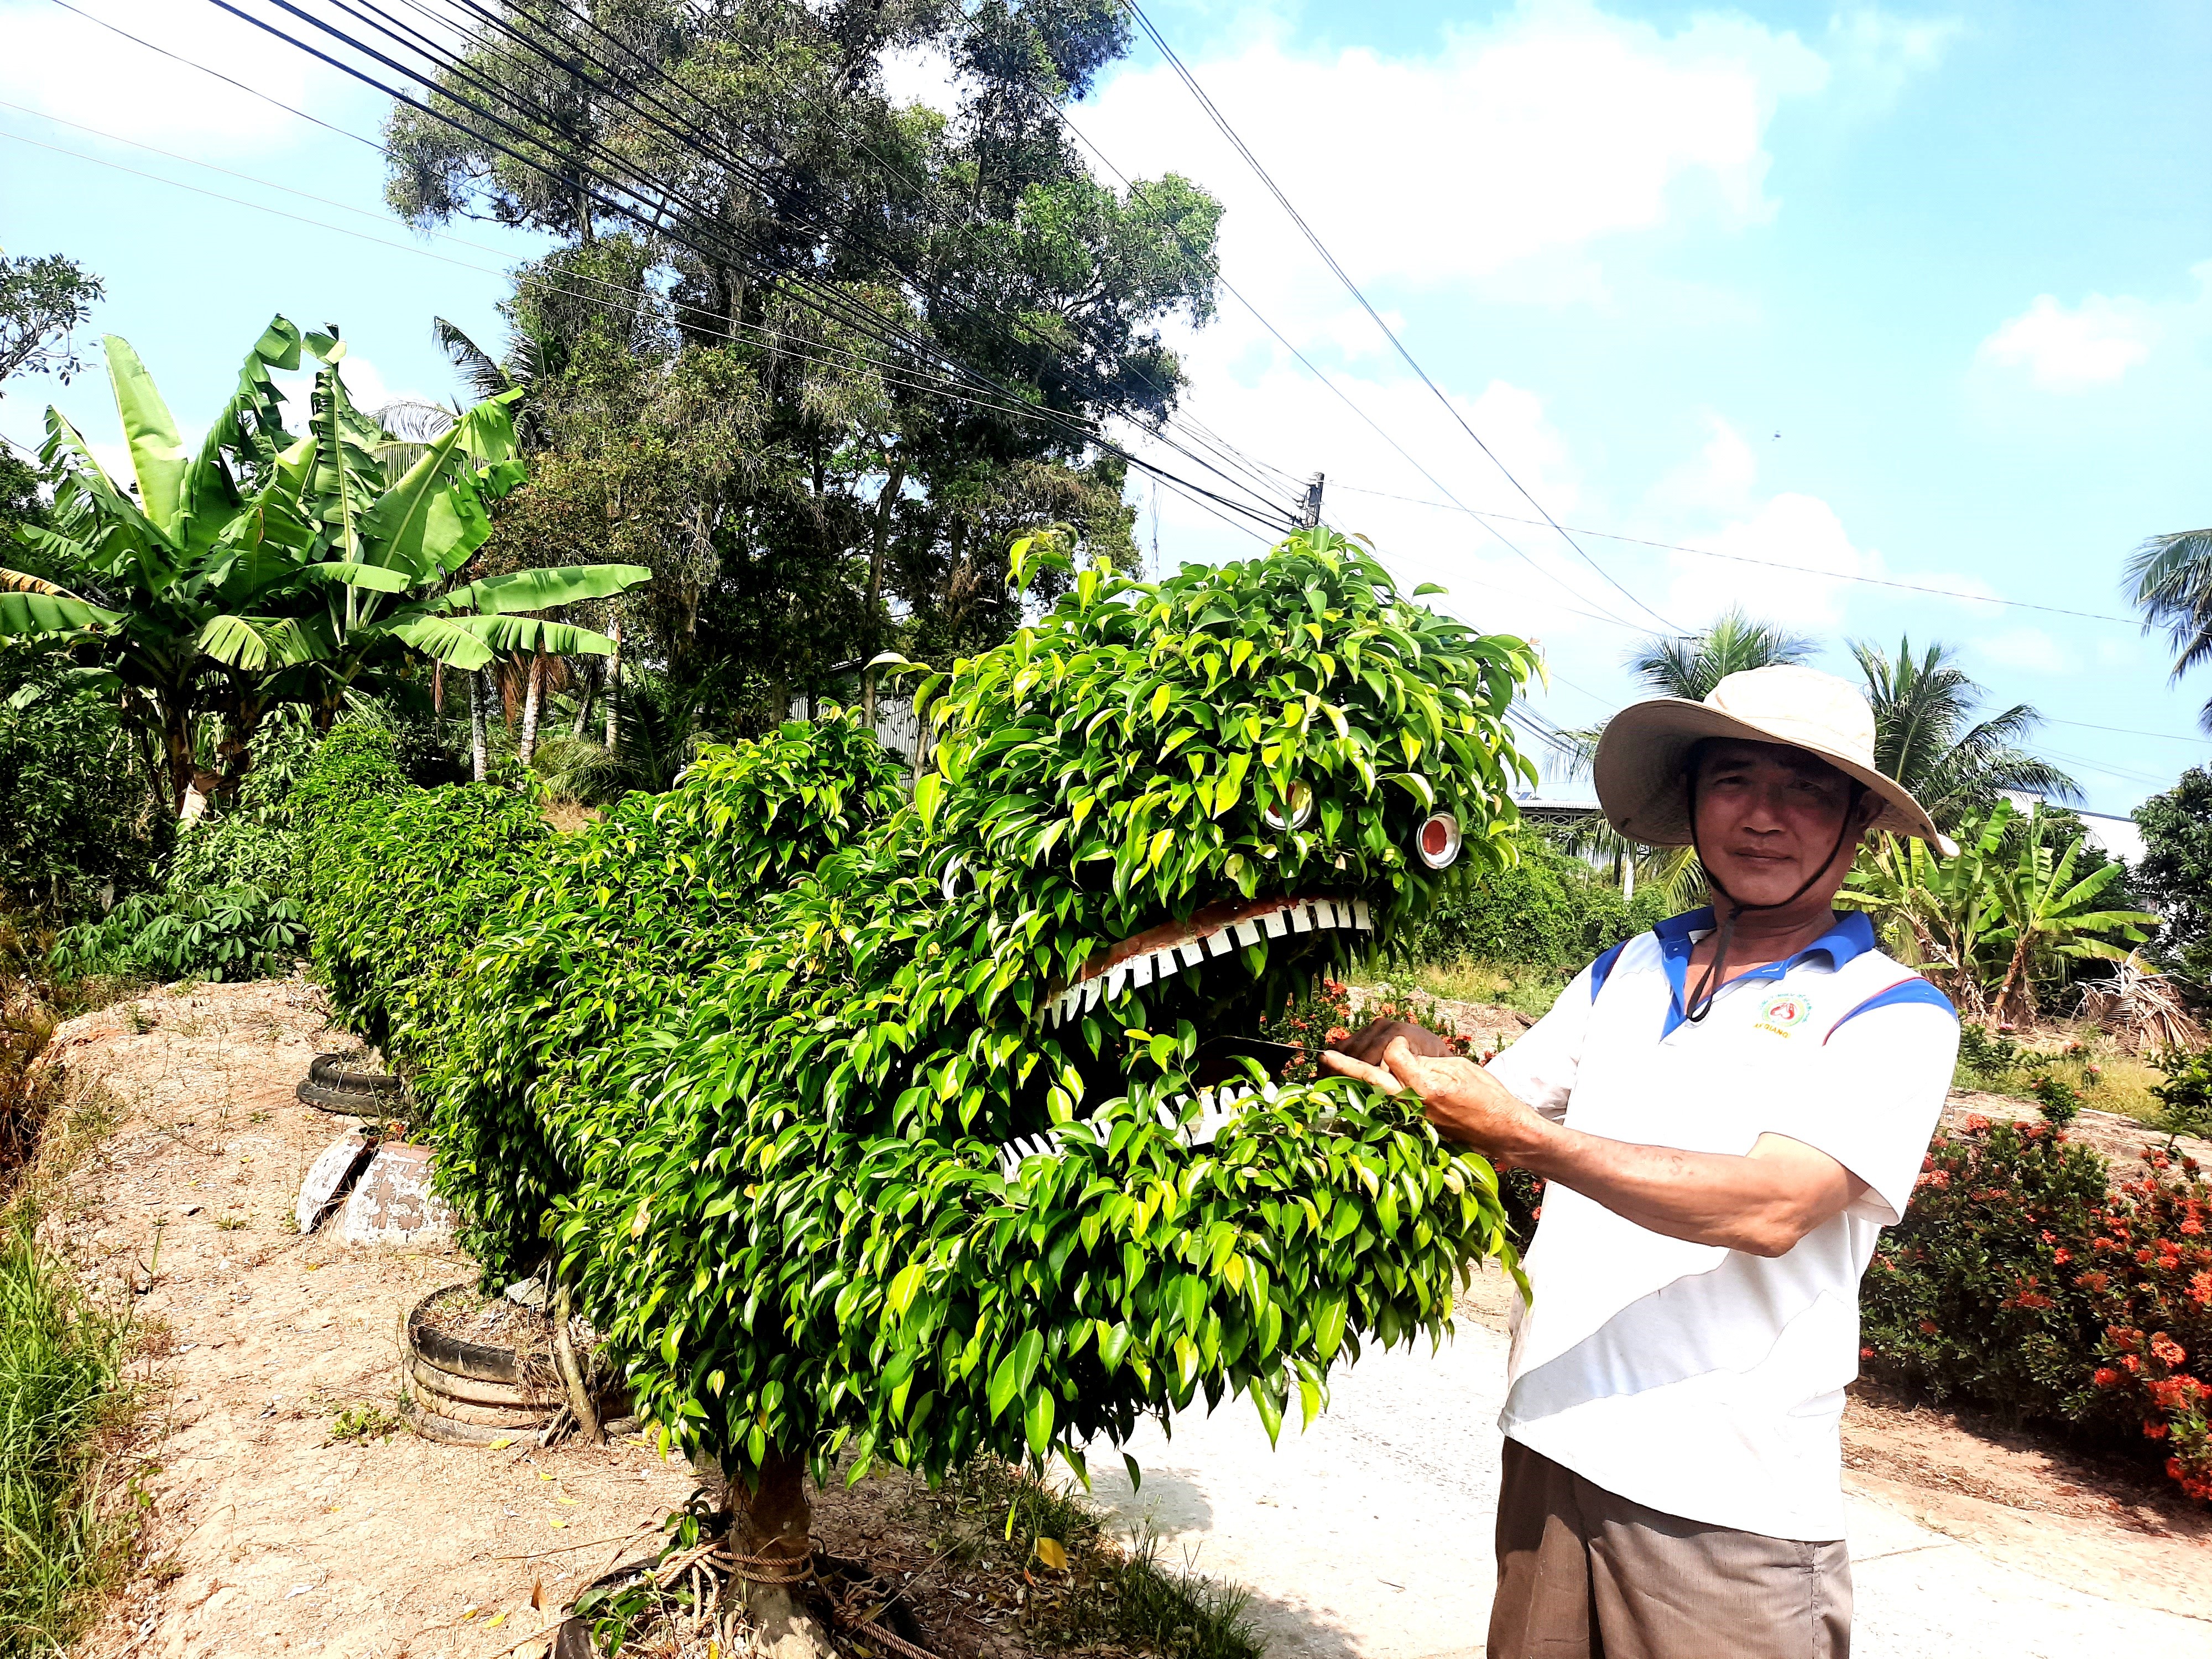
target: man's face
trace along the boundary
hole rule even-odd
[[[1787,900],[1828,860],[1851,810],[1852,782],[1844,773],[1804,750],[1774,744],[1726,739],[1709,744],[1698,761],[1695,800],[1698,844],[1706,865],[1729,894],[1747,904],[1772,904]],[[1830,900],[1849,872],[1851,853],[1872,804],[1863,802],[1842,848],[1803,900],[1815,908]]]

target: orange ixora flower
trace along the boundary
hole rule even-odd
[[[2168,1334],[2160,1332],[2153,1335],[2150,1340],[2150,1350],[2154,1357],[2169,1367],[2178,1367],[2186,1362],[2187,1354],[2179,1344]]]

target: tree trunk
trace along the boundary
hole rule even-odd
[[[732,1550],[743,1555],[803,1559],[810,1547],[811,1510],[804,1461],[772,1455],[759,1474],[757,1484],[750,1495],[733,1482],[726,1498],[732,1509],[730,1536]],[[776,1659],[821,1659],[831,1652],[826,1631],[794,1594],[792,1587],[749,1584],[745,1607],[757,1626],[753,1651]]]
[[[589,726],[594,703],[599,677],[603,671],[595,659],[587,659],[581,679],[579,702],[571,735],[577,739],[582,738]]]
[[[169,808],[173,817],[181,814],[196,772],[189,714],[172,706],[163,708],[162,741],[163,755],[169,786]]]
[[[488,732],[487,707],[490,695],[488,670],[479,669],[471,672],[469,701],[471,729],[473,781],[479,783],[486,782],[488,773]]]
[[[605,664],[605,749],[611,757],[617,754],[618,744],[618,709],[622,664],[623,629],[621,618],[617,615],[611,623],[610,635],[613,647]]]
[[[225,712],[217,746],[216,792],[219,803],[226,809],[234,805],[245,779],[252,766],[251,744],[266,712],[259,699],[241,696],[232,708]]]
[[[903,460],[892,463],[884,486],[878,496],[874,517],[866,608],[867,646],[871,658],[883,648],[877,629],[881,609],[881,593],[890,511],[904,482],[905,468]],[[875,669],[864,666],[862,677],[862,704],[864,721],[871,731],[876,730],[878,712]]]
[[[541,646],[532,655],[528,675],[518,749],[518,756],[521,767],[526,770],[530,768],[536,747],[545,677],[545,656]]]

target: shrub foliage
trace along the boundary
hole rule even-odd
[[[1338,1357],[1445,1328],[1456,1272],[1509,1246],[1489,1167],[1443,1146],[1415,1108],[1335,1079],[1289,1086],[1197,1146],[1178,1130],[1200,1110],[1200,1038],[1244,1032],[1371,937],[1338,927],[1260,936],[1158,976],[1118,977],[1062,1024],[1046,1007],[1134,933],[1280,897],[1358,898],[1384,939],[1419,923],[1452,879],[1510,864],[1511,781],[1527,775],[1502,718],[1533,654],[1413,605],[1358,548],[1316,531],[1258,560],[1140,584],[1089,568],[1032,628],[923,682],[916,703],[935,742],[908,801],[860,732],[835,719],[713,754],[665,798],[632,797],[574,838],[526,832],[465,789],[407,794],[359,756],[327,756],[310,835],[318,948],[342,1009],[428,1073],[445,1182],[500,1272],[544,1237],[662,1429],[750,1482],[848,1450],[939,1473],[985,1452],[1038,1461],[1192,1401],[1246,1393],[1273,1433],[1294,1398],[1310,1419]],[[1455,814],[1467,852],[1449,878],[1411,856],[1418,826],[1437,809]],[[1001,1144],[1081,1117],[1056,1152],[1001,1170]]]

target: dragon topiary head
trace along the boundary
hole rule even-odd
[[[1503,720],[1534,653],[1411,604],[1361,548],[1316,530],[1261,558],[1142,584],[1088,568],[1033,627],[921,684],[915,704],[933,738],[907,805],[756,910],[749,930],[654,1021],[576,1060],[574,1086],[541,1091],[574,1184],[555,1202],[555,1238],[592,1316],[624,1358],[641,1406],[672,1436],[756,1480],[806,1462],[822,1476],[842,1449],[939,1473],[981,1451],[1080,1458],[1092,1436],[1123,1439],[1140,1416],[1246,1391],[1273,1433],[1294,1391],[1310,1417],[1339,1354],[1444,1328],[1455,1275],[1479,1256],[1510,1253],[1488,1166],[1442,1146],[1417,1110],[1340,1079],[1277,1088],[1250,1041],[1264,1012],[1423,914],[1446,880],[1510,857],[1510,780],[1527,774]],[[1017,550],[1017,580],[1055,555],[1033,543]]]

